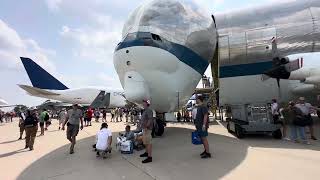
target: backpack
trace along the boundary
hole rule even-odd
[[[29,116],[25,118],[27,119],[24,120],[24,126],[27,127],[32,127],[36,125],[37,121],[33,116]]]
[[[48,113],[46,113],[44,119],[44,121],[48,121],[49,119],[50,118]]]

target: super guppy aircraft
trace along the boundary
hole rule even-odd
[[[128,100],[139,104],[146,98],[151,100],[151,108],[161,113],[175,111],[180,105],[185,104],[194,92],[198,83],[208,66],[212,62],[214,74],[219,77],[219,83],[215,82],[216,88],[220,88],[220,104],[232,104],[250,102],[266,102],[278,96],[278,89],[281,84],[282,100],[288,100],[293,97],[291,83],[288,79],[295,80],[291,73],[302,67],[300,66],[292,67],[292,61],[287,56],[300,53],[316,52],[320,51],[320,0],[301,0],[284,3],[276,3],[269,5],[255,8],[251,8],[230,12],[211,15],[206,13],[200,8],[190,1],[184,0],[152,0],[144,3],[131,14],[123,28],[123,39],[116,48],[114,54],[114,65]],[[262,81],[261,75],[270,77],[269,80]]]

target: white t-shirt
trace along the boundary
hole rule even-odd
[[[309,103],[305,103],[303,104],[297,104],[294,106],[298,108],[302,111],[303,115],[307,115],[311,114],[312,105]]]
[[[108,138],[111,137],[112,137],[112,133],[109,129],[105,128],[104,128],[98,132],[97,135],[96,149],[101,150],[106,150],[108,147]]]
[[[279,107],[278,103],[272,103],[271,105],[272,115],[279,115]]]
[[[195,106],[192,110],[192,117],[194,121],[196,119],[197,111],[197,107]]]

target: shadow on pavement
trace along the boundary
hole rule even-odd
[[[11,152],[3,154],[0,154],[0,158],[2,158],[10,156],[21,153],[27,152],[30,150],[28,149],[21,149]]]
[[[0,144],[9,144],[9,143],[13,143],[18,141],[22,141],[22,140],[16,139],[16,140],[10,140],[10,141],[0,142]],[[23,140],[24,140],[24,139]]]
[[[136,151],[131,155],[123,155],[115,151],[115,147],[110,157],[105,160],[95,157],[95,153],[91,150],[95,138],[94,136],[78,141],[76,145],[75,154],[71,155],[68,154],[69,145],[63,146],[55,150],[36,161],[28,167],[19,175],[18,180],[63,179],[75,179],[79,180],[86,179],[128,179],[133,180],[137,179],[141,180],[148,179],[159,179],[163,180],[170,179],[175,179],[194,180],[199,178],[212,180],[221,178],[237,167],[246,157],[248,146],[235,138],[214,134],[209,134],[209,141],[211,149],[214,158],[202,160],[199,155],[203,150],[202,146],[196,146],[191,144],[191,129],[168,127],[163,137],[153,139],[153,162],[149,164],[142,164],[139,156],[143,151],[138,152]],[[119,133],[114,133],[114,141],[116,136],[115,135]]]

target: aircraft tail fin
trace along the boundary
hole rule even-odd
[[[69,88],[66,86],[54,77],[45,70],[31,59],[30,58],[20,57],[21,60],[23,64],[31,82],[33,86],[40,89],[57,90],[64,90]]]

